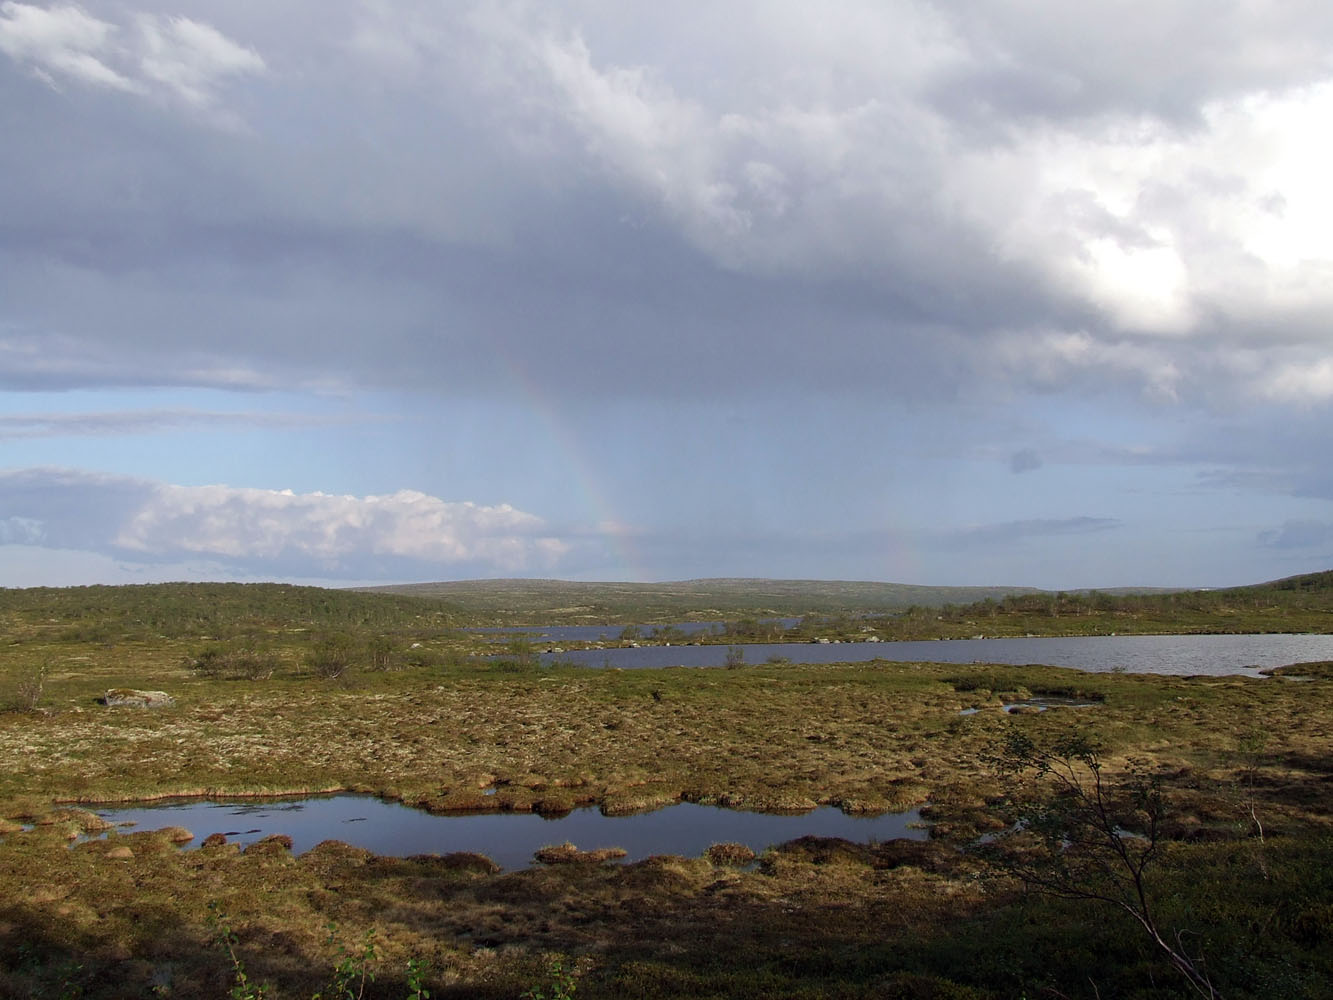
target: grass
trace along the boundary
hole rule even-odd
[[[323,630],[238,609],[204,636],[181,626],[153,636],[120,624],[81,638],[33,602],[8,619],[0,660],[0,698],[34,670],[44,670],[38,704],[0,717],[0,996],[226,996],[235,972],[207,923],[210,901],[226,914],[250,983],[272,983],[279,996],[308,996],[348,954],[339,942],[376,942],[367,997],[404,997],[415,983],[436,997],[514,997],[551,988],[554,955],[581,998],[723,996],[1045,997],[1184,996],[1130,929],[1089,905],[1039,898],[992,877],[963,848],[999,822],[992,804],[1007,792],[986,757],[1010,727],[1046,739],[1075,729],[1099,740],[1112,772],[1136,758],[1163,775],[1171,826],[1158,894],[1166,921],[1189,931],[1227,997],[1318,997],[1333,973],[1333,822],[1333,680],[1325,664],[1305,665],[1266,679],[1089,674],[1055,668],[943,664],[750,664],[736,670],[584,670],[476,661],[452,632],[338,625],[370,650],[377,635],[417,654],[384,671],[357,660],[340,678],[320,678],[309,663]],[[624,813],[684,800],[782,812],[826,804],[869,814],[921,804],[934,829],[930,842],[863,845],[805,839],[764,854],[752,868],[723,844],[703,858],[658,858],[623,866],[592,859],[501,874],[479,856],[391,859],[332,842],[296,858],[279,842],[178,851],[168,831],[123,833],[68,846],[97,820],[81,804],[192,794],[251,795],[334,789],[370,792],[428,808],[558,813],[585,803]],[[176,705],[156,710],[107,709],[95,699],[111,686],[167,690]],[[226,657],[217,671],[196,666],[217,632],[264,657],[256,676]],[[1093,706],[1009,718],[1000,705],[1037,694],[1091,701]]]

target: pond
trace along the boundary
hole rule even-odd
[[[901,838],[923,840],[928,836],[917,810],[871,817],[849,816],[830,806],[799,815],[773,815],[685,803],[631,816],[607,817],[594,808],[579,809],[563,817],[549,819],[526,813],[436,815],[369,796],[339,795],[292,800],[232,801],[180,800],[165,804],[96,810],[113,824],[134,823],[127,831],[181,825],[195,834],[194,847],[212,832],[224,833],[231,842],[246,844],[275,833],[291,836],[295,853],[302,853],[325,839],[340,840],[385,856],[404,857],[416,854],[467,852],[481,853],[507,870],[530,866],[537,848],[569,841],[584,851],[617,846],[627,851],[626,862],[658,854],[698,857],[714,843],[740,842],[758,853],[764,848],[808,835],[835,837],[865,843]]]
[[[1086,671],[1218,676],[1236,674],[1258,676],[1258,669],[1298,662],[1333,659],[1333,636],[1308,634],[1185,635],[1010,638],[902,642],[807,644],[803,643],[748,644],[741,647],[748,665],[762,664],[771,657],[782,657],[797,663],[863,662],[877,659],[898,662],[1042,664],[1071,667]],[[643,668],[677,666],[724,667],[729,647],[719,645],[700,646],[651,646],[570,651],[542,656],[542,662],[594,667]]]

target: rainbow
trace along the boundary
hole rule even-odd
[[[652,578],[636,545],[633,530],[615,515],[592,459],[580,438],[563,415],[551,394],[529,375],[527,369],[506,351],[500,351],[499,355],[517,389],[514,398],[524,400],[536,421],[549,438],[554,453],[563,456],[572,474],[572,481],[583,506],[589,513],[591,526],[596,535],[606,541],[608,550],[612,556],[617,579],[632,582],[648,581]]]

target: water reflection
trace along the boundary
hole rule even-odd
[[[214,802],[197,800],[149,806],[98,810],[98,814],[127,830],[182,825],[195,834],[194,847],[214,831],[227,834],[228,840],[246,845],[272,833],[291,836],[295,853],[302,853],[325,839],[341,840],[386,856],[466,851],[483,854],[507,870],[529,866],[538,847],[569,841],[585,850],[609,847],[625,848],[629,862],[660,853],[697,857],[714,843],[739,842],[760,853],[766,847],[808,835],[836,837],[863,843],[899,838],[926,839],[917,810],[874,817],[852,817],[830,807],[799,815],[771,815],[684,803],[635,816],[607,817],[595,809],[580,809],[560,818],[546,819],[534,814],[499,813],[440,816],[366,796],[342,795],[283,801]]]

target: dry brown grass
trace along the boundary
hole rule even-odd
[[[251,974],[281,983],[292,996],[333,959],[325,928],[332,920],[352,943],[374,926],[384,949],[380,987],[398,997],[407,956],[430,959],[437,996],[513,997],[540,980],[548,951],[582,955],[587,996],[686,996],[728,988],[697,973],[734,954],[813,976],[836,955],[854,967],[896,935],[958,926],[987,904],[954,847],[996,823],[988,802],[1002,790],[983,754],[1009,725],[1040,735],[1084,727],[1107,745],[1111,768],[1133,756],[1169,769],[1179,836],[1193,843],[1244,836],[1246,809],[1257,808],[1272,835],[1326,825],[1333,814],[1333,715],[1329,682],[1085,675],[1054,669],[933,665],[756,666],[736,671],[408,671],[361,676],[341,685],[286,673],[259,684],[200,677],[182,667],[183,649],[166,642],[121,648],[70,647],[54,658],[45,696],[48,714],[0,714],[0,902],[0,950],[30,940],[47,955],[72,955],[107,980],[84,983],[89,996],[116,996],[113,975],[144,988],[169,971],[173,996],[225,995],[228,970],[208,941],[205,906],[213,898],[232,916]],[[632,865],[569,864],[500,875],[479,856],[389,860],[331,841],[297,858],[279,841],[241,851],[224,842],[181,853],[165,832],[144,831],[68,847],[71,837],[97,828],[94,813],[59,805],[197,794],[240,796],[340,789],[375,793],[438,810],[562,811],[593,802],[609,813],[642,811],[681,800],[784,812],[825,804],[868,814],[923,804],[939,836],[935,843],[869,846],[807,839],[766,855],[756,872],[720,868],[724,844],[704,858],[658,858]],[[1102,698],[1097,707],[1010,718],[995,710],[961,718],[959,710],[1061,685],[1076,685]],[[99,691],[124,685],[167,690],[178,698],[172,709],[107,711],[92,701]],[[0,972],[0,995],[61,991],[37,974]],[[761,976],[736,991],[778,996],[781,989]]]

